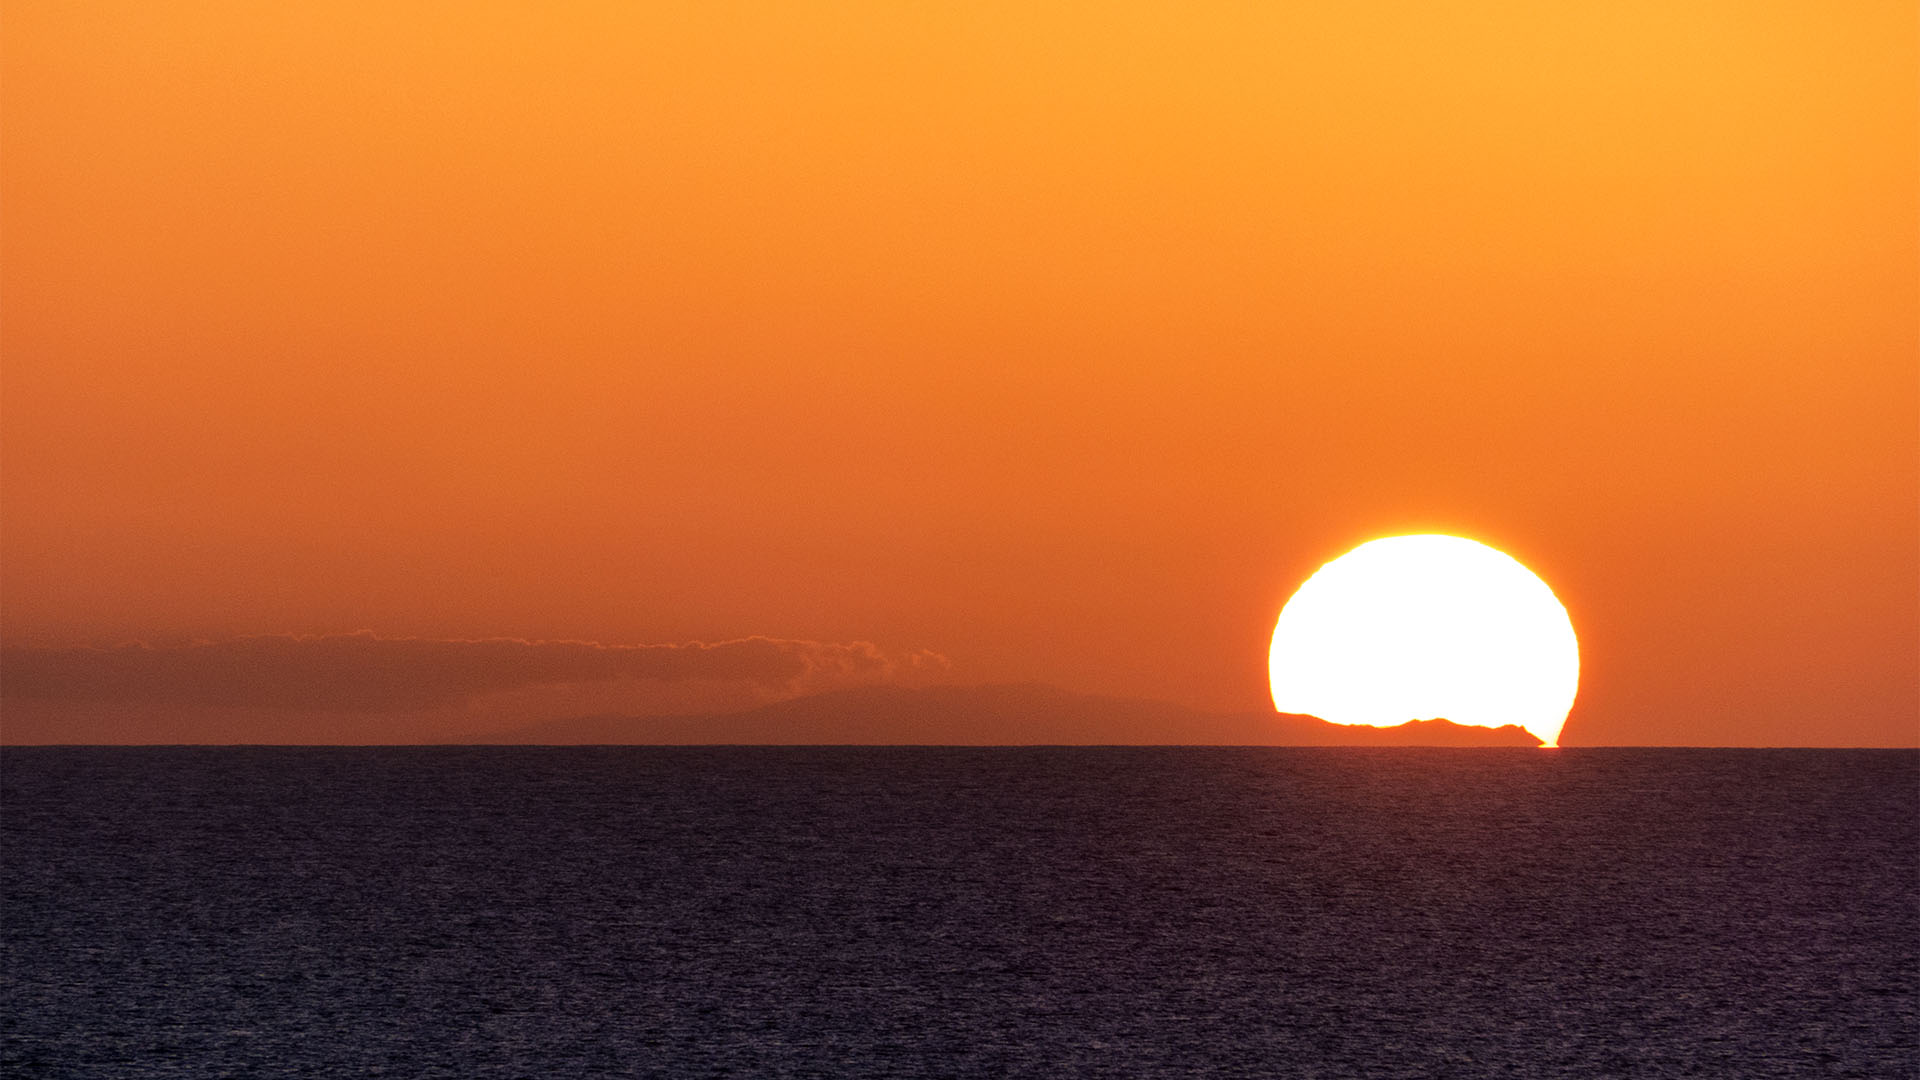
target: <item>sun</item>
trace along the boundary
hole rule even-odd
[[[1273,636],[1268,667],[1272,696],[1279,711],[1310,714],[1338,724],[1391,726],[1415,719],[1444,718],[1460,724],[1493,727],[1514,724],[1554,747],[1577,692],[1579,661],[1577,639],[1565,608],[1540,578],[1512,557],[1474,540],[1426,533],[1369,541],[1323,566],[1299,588],[1281,611]]]

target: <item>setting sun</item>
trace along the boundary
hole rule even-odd
[[[1553,747],[1578,689],[1578,644],[1566,610],[1543,581],[1510,556],[1475,541],[1444,535],[1411,535],[1372,540],[1322,567],[1300,587],[1282,610],[1272,641],[1269,664],[1272,697],[1279,711],[1311,714],[1339,724],[1393,726],[1410,720],[1444,718],[1459,724],[1490,727],[1518,725]]]
[[[1920,1],[1305,3],[566,0],[0,0],[0,1075],[770,1077],[1319,1076],[1920,1076]]]

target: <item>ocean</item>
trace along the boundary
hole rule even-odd
[[[1006,748],[8,748],[0,753],[0,1075],[27,1077],[1463,1077],[1908,1077],[1920,1075],[1920,752],[1898,750]]]

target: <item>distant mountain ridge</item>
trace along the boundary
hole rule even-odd
[[[1157,701],[1078,694],[1041,683],[919,687],[871,686],[827,692],[738,711],[664,717],[605,715],[563,719],[516,727],[465,741],[480,744],[586,745],[1124,745],[1359,746],[1540,746],[1540,740],[1516,725],[1489,728],[1461,725],[1442,719],[1415,720],[1390,728],[1338,725],[1312,716],[1271,712],[1215,713]]]

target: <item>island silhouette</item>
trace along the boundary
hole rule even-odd
[[[1457,724],[1445,719],[1414,719],[1393,727],[1345,726],[1308,715],[1265,711],[1211,712],[1165,702],[1076,693],[1042,683],[915,687],[879,685],[842,689],[735,711],[668,716],[600,715],[552,720],[507,728],[465,741],[477,744],[585,745],[1147,745],[1539,747],[1542,741],[1515,724],[1494,728]]]

